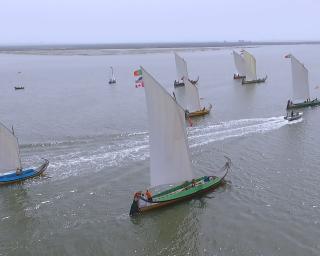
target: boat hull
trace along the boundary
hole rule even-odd
[[[316,99],[315,100],[309,101],[307,102],[306,100],[305,102],[297,103],[287,104],[287,109],[293,109],[302,108],[316,106],[320,105],[320,101]]]
[[[249,81],[245,80],[245,78],[242,79],[242,84],[250,84],[263,83],[267,80],[267,76],[264,78],[258,79]]]
[[[234,74],[233,78],[234,80],[245,79],[246,77],[247,76],[243,76],[238,74]]]
[[[180,196],[179,194],[174,196],[177,198],[170,199],[167,195],[167,200],[163,199],[160,201],[156,201],[157,199],[157,195],[154,196],[155,200],[154,202],[147,206],[139,208],[139,212],[142,213],[161,208],[187,200],[188,200],[201,195],[205,193],[207,193],[213,190],[223,184],[224,180],[221,178],[211,176],[213,180],[212,180],[211,184],[207,184],[207,186],[200,187],[205,184],[197,186],[193,188],[189,188],[189,190],[194,190],[189,192],[191,193],[186,193]],[[182,186],[179,186],[172,189],[173,190],[180,187]],[[204,179],[204,177],[200,177],[202,178],[196,180]],[[164,195],[160,197],[164,198],[166,196]],[[162,192],[161,194],[165,193],[166,192]]]
[[[212,108],[212,107],[211,103],[208,108],[205,108],[201,110],[193,112],[188,113],[186,116],[189,117],[194,117],[203,116],[209,114]]]
[[[174,87],[181,87],[185,86],[184,82],[180,82],[174,81]]]
[[[25,180],[39,176],[46,170],[49,164],[49,161],[45,159],[45,162],[39,167],[35,169],[30,168],[28,169],[23,169],[20,174],[16,174],[16,172],[14,172],[0,176],[0,185],[7,185],[24,181]]]
[[[287,116],[286,116],[283,118],[289,121],[292,121],[297,120],[303,117],[301,116],[303,115],[302,112],[300,113],[298,113],[292,116],[291,115]]]

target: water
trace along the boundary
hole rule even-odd
[[[318,45],[285,46],[261,46],[248,49],[256,56],[260,76],[269,75],[266,84],[243,86],[233,79],[233,61],[230,48],[185,50],[180,53],[188,61],[190,76],[194,78],[200,76],[200,95],[205,103],[213,103],[213,110],[210,115],[194,121],[194,126],[187,129],[194,168],[198,176],[214,173],[224,164],[224,155],[231,157],[233,165],[225,186],[203,197],[186,202],[133,219],[127,216],[134,192],[148,187],[149,177],[148,173],[149,159],[148,134],[144,90],[134,88],[133,70],[142,65],[170,90],[175,76],[175,66],[172,52],[163,50],[158,52],[124,52],[114,55],[98,50],[86,50],[85,54],[46,52],[21,52],[17,54],[2,53],[0,60],[0,120],[8,126],[13,125],[20,142],[23,166],[37,165],[43,156],[51,161],[45,177],[0,189],[0,255],[62,255],[320,255],[320,231],[319,144],[320,108],[304,109],[304,119],[290,123],[283,119],[286,102],[291,94],[291,77],[289,60],[283,58],[285,54],[291,52],[301,59],[309,69],[312,96],[319,97],[319,89],[314,88],[320,84],[320,63],[315,56],[320,49]],[[114,86],[108,86],[109,68],[112,64],[118,83]],[[14,91],[13,86],[22,81],[25,91]]]

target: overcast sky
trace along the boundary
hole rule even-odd
[[[320,40],[320,0],[85,0],[0,0],[0,44],[26,44],[103,43],[158,42],[174,42],[240,40]]]

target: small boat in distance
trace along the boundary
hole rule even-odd
[[[301,108],[320,105],[320,101],[316,98],[312,100],[310,98],[310,94],[308,76],[308,69],[296,58],[291,54],[289,54],[284,57],[286,58],[290,58],[291,60],[292,83],[293,95],[293,100],[288,100],[287,105],[287,109]]]
[[[21,85],[23,84],[22,81],[22,77],[21,79],[22,73],[23,72],[19,71],[17,73],[18,80],[17,84],[20,84],[20,86],[14,86],[14,89],[17,90],[23,90],[24,88],[25,87]]]
[[[24,86],[15,86],[14,89],[17,90],[23,90],[24,88]]]
[[[14,134],[13,129],[11,131],[1,123],[0,124],[0,185],[5,185],[23,181],[40,175],[45,171],[49,164],[49,161],[45,159],[43,163],[37,168],[27,168],[23,169],[22,166],[20,156],[18,141]]]
[[[242,56],[238,52],[234,51],[233,50],[234,61],[237,72],[238,73],[233,75],[233,79],[242,79],[246,77],[245,74],[245,70],[244,65],[245,67],[245,62]]]
[[[112,66],[110,67],[111,71],[111,76],[109,80],[109,84],[115,84],[116,83],[116,79],[115,79],[113,67]]]
[[[245,65],[244,66],[245,74],[245,78],[242,79],[242,84],[251,84],[262,83],[266,81],[267,77],[266,75],[264,78],[257,78],[256,69],[256,60],[254,56],[248,52],[244,50],[242,50],[242,54]]]
[[[188,79],[191,83],[195,85],[197,84],[199,80],[199,75],[198,78],[195,80],[193,80],[189,79],[186,61],[176,53],[174,53],[175,57],[176,69],[178,79],[174,81],[174,87],[180,87],[185,86],[184,79]]]
[[[185,115],[184,110],[176,101],[148,72],[141,68],[145,85],[145,90],[149,127],[150,161],[150,183],[153,188],[167,185],[180,183],[180,185],[172,186],[153,195],[148,189],[145,195],[141,191],[134,194],[133,200],[130,210],[130,216],[160,208],[186,200],[210,191],[223,184],[224,178],[227,174],[230,167],[230,158],[223,168],[223,174],[219,177],[213,175],[194,178],[187,139],[187,135],[185,125]]]
[[[290,115],[288,112],[287,115],[283,118],[289,121],[292,121],[297,120],[301,118],[302,118],[303,114],[303,112],[297,112],[291,111]]]

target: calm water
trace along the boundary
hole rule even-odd
[[[0,120],[8,126],[13,125],[21,145],[22,160],[25,166],[37,165],[43,156],[51,161],[45,177],[12,186],[2,187],[0,191],[0,255],[54,255],[291,255],[320,255],[320,172],[319,168],[320,142],[320,108],[305,109],[303,120],[289,124],[283,119],[287,99],[291,96],[291,77],[289,60],[284,59],[284,55],[291,52],[309,67],[311,90],[314,97],[320,97],[319,89],[314,88],[320,84],[320,46],[301,45],[297,46],[263,46],[248,49],[256,56],[258,73],[262,76],[268,74],[267,83],[254,86],[242,86],[232,79],[234,69],[230,48],[210,50],[201,49],[184,51],[180,54],[188,61],[190,76],[194,78],[200,76],[199,91],[204,103],[213,103],[213,110],[210,115],[196,120],[193,127],[188,128],[189,140],[195,172],[199,175],[215,173],[224,163],[224,154],[232,157],[233,167],[227,178],[227,185],[203,197],[132,219],[128,217],[133,192],[148,187],[149,178],[148,174],[149,158],[147,124],[144,91],[134,87],[133,70],[142,65],[171,91],[175,73],[174,57],[171,51],[133,54],[124,52],[112,55],[101,50],[55,52],[0,54]],[[109,65],[113,65],[118,82],[116,86],[108,86]],[[12,87],[22,82],[25,87],[25,91],[14,91]]]

